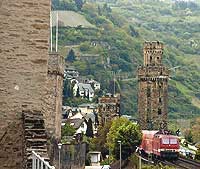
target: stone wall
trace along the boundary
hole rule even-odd
[[[120,115],[120,95],[115,95],[117,96],[104,96],[100,98],[99,97],[98,104],[98,114],[99,118],[98,116],[99,124],[102,126],[104,126],[106,122],[111,121],[113,118],[121,116]]]
[[[43,98],[45,94],[44,88],[46,83],[47,71],[48,48],[49,30],[48,32],[49,24],[50,0],[42,0],[38,1],[30,0],[0,0],[0,58],[1,58],[0,65],[0,133],[0,169],[21,169],[23,164],[23,145],[22,114],[22,110],[35,110],[41,111],[43,106]]]
[[[58,140],[61,138],[61,124],[62,104],[62,97],[63,87],[64,67],[64,58],[57,53],[51,53],[49,54],[48,63],[48,72],[46,84],[46,90],[45,109],[45,114],[44,114],[46,121],[46,126],[48,133],[49,136],[52,136]]]

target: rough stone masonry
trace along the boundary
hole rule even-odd
[[[168,85],[169,71],[162,63],[163,45],[161,42],[155,41],[157,42],[146,42],[145,41],[143,53],[144,51],[144,65],[138,67],[138,79],[139,83],[138,94],[138,104],[139,122],[142,129],[150,129],[148,130],[157,129],[167,129],[167,117],[168,89]]]
[[[60,103],[61,99],[55,99],[61,96],[61,90],[57,91],[62,85],[62,78],[62,73],[55,74],[50,76],[48,73],[48,58],[51,57],[48,50],[49,46],[49,24],[50,0],[1,0],[0,3],[0,78],[0,169],[21,169],[24,165],[24,146],[25,148],[24,134],[22,120],[22,112],[34,113],[39,112],[43,114],[48,133],[52,133],[50,137],[60,138],[60,126],[59,117],[55,118],[55,114],[59,114],[61,108]],[[47,95],[52,93],[48,87],[48,82],[57,83],[58,85],[51,84],[51,87],[55,86],[55,88],[50,88],[56,91],[52,97]],[[55,101],[51,108],[49,103],[47,107],[47,104],[46,98],[51,99],[51,98]],[[52,125],[54,125],[56,129],[52,132]],[[48,116],[53,114],[53,116]]]

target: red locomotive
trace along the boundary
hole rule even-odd
[[[179,155],[179,142],[178,137],[170,134],[166,131],[160,132],[162,131],[154,131],[144,130],[142,131],[143,135],[142,142],[140,146],[140,149],[142,153],[150,154],[154,157],[160,158],[177,159]]]

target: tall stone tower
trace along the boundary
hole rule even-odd
[[[143,51],[144,57],[144,65],[138,67],[138,80],[139,84],[138,95],[138,105],[139,121],[139,125],[140,123],[142,129],[166,129],[167,127],[167,119],[168,89],[168,84],[169,70],[163,65],[162,64],[163,44],[162,43],[157,41],[158,42],[145,42]]]

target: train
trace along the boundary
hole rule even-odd
[[[170,132],[166,131],[157,131],[151,130],[153,131],[147,130],[143,130],[142,133],[143,133],[142,142],[139,148],[139,151],[142,155],[147,154],[145,155],[150,155],[154,158],[169,159],[175,160],[178,159],[179,155],[179,147],[180,149],[179,141],[178,137],[170,134]]]

